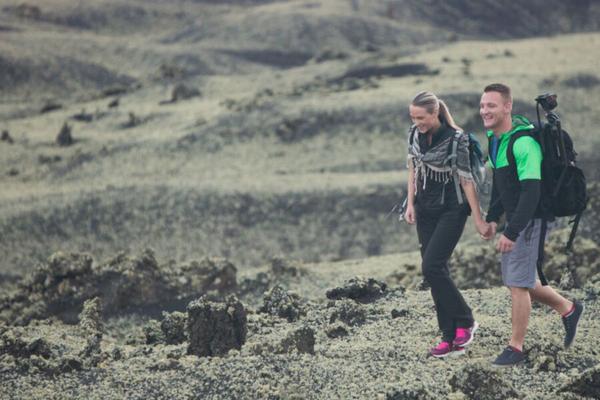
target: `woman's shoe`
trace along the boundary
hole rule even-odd
[[[451,343],[447,341],[442,341],[436,346],[430,350],[430,355],[436,358],[444,358],[450,356],[457,356],[461,355],[465,353],[465,348],[455,346]]]
[[[463,348],[471,344],[474,338],[474,335],[477,330],[479,326],[475,320],[473,324],[470,328],[456,328],[456,335],[454,339],[452,345]]]

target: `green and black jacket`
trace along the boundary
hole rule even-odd
[[[505,212],[507,224],[504,233],[507,238],[514,241],[518,238],[519,234],[533,218],[542,216],[539,207],[541,188],[541,171],[542,153],[539,143],[531,136],[526,133],[536,128],[524,117],[515,114],[512,119],[513,125],[511,130],[500,135],[495,147],[493,131],[487,131],[489,147],[489,161],[493,171],[493,184],[489,210],[486,218],[487,222],[497,222]],[[512,142],[512,152],[514,156],[514,163],[509,161],[508,149]]]

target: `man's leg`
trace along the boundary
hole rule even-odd
[[[540,281],[537,280],[534,288],[528,290],[533,301],[537,301],[549,306],[559,313],[561,316],[566,314],[573,308],[573,303],[557,293],[554,289],[549,286],[542,286]]]
[[[531,300],[529,290],[528,288],[511,287],[510,289],[512,302],[512,336],[509,344],[520,351],[522,351],[528,324],[529,317],[531,312]]]

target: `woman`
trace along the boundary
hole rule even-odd
[[[471,343],[478,324],[474,321],[471,310],[449,275],[448,261],[463,231],[467,217],[471,211],[478,232],[483,236],[489,229],[481,214],[477,192],[471,175],[468,146],[468,137],[464,135],[454,136],[463,130],[456,125],[445,103],[430,92],[420,92],[413,100],[409,108],[410,115],[413,125],[410,130],[409,138],[408,163],[409,171],[408,194],[405,219],[410,225],[416,223],[422,258],[422,271],[426,282],[430,285],[442,338],[441,342],[429,351],[431,355],[438,358],[464,353],[465,347]],[[447,159],[453,140],[457,140],[456,159],[456,170],[453,170]],[[455,185],[454,180],[459,177],[460,185]]]

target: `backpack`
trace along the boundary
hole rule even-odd
[[[561,128],[546,122],[542,127],[537,126],[533,131],[522,131],[515,134],[510,138],[507,150],[507,157],[509,165],[516,165],[513,150],[514,141],[523,136],[532,136],[540,145],[543,156],[541,170],[541,196],[540,207],[545,220],[551,220],[557,217],[575,217],[571,222],[574,223],[566,249],[570,251],[581,215],[586,208],[588,199],[586,185],[586,181],[583,171],[576,164],[577,153],[575,152],[572,139],[566,131]]]
[[[457,155],[456,154],[458,146],[458,140],[464,133],[468,138],[468,146],[470,166],[475,186],[478,193],[488,194],[489,186],[486,181],[486,169],[485,165],[486,157],[478,140],[473,133],[466,133],[458,132],[454,136],[450,144],[448,157],[450,160],[453,171],[454,179],[458,197],[459,197],[459,203],[462,203],[462,197],[458,183],[457,168],[455,164]]]

